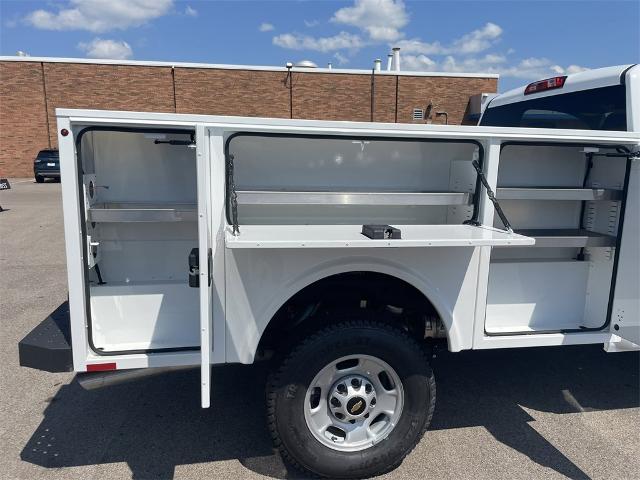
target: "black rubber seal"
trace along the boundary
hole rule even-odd
[[[164,353],[186,351],[199,351],[201,347],[195,346],[149,349],[126,350],[120,351],[105,351],[96,347],[93,341],[92,334],[92,320],[90,303],[89,270],[85,261],[83,265],[85,279],[84,286],[85,292],[87,339],[90,348],[96,355],[105,356],[157,353]],[[80,130],[77,135],[75,141],[76,146],[77,180],[79,191],[81,193],[83,188],[82,177],[83,172],[82,165],[82,138],[87,133],[97,131],[132,133],[157,133],[180,134],[192,134],[196,131],[192,128],[178,129],[171,129],[132,127],[92,126]],[[83,252],[87,251],[86,238],[86,217],[81,194],[78,197],[79,206],[82,244]]]

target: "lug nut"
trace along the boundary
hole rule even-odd
[[[370,406],[374,406],[376,403],[376,398],[374,398],[376,397],[372,398],[370,402]]]
[[[351,384],[354,389],[359,389],[361,385],[361,384],[360,380],[356,379],[352,379]]]
[[[341,405],[340,401],[335,397],[332,397],[330,401],[332,406],[335,407],[340,407]]]
[[[366,394],[367,394],[371,393],[372,389],[371,383],[370,385],[368,382],[365,386],[365,390]]]
[[[344,394],[343,395],[347,393],[347,389],[346,385],[342,384],[340,384],[337,386],[337,390],[340,394]]]

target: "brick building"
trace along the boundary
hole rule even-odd
[[[308,68],[263,67],[130,61],[89,60],[21,57],[0,57],[0,177],[24,177],[32,175],[33,160],[38,151],[45,148],[56,148],[55,108],[81,108],[310,119],[391,122],[443,122],[444,116],[427,119],[414,119],[414,109],[425,111],[430,102],[433,106],[432,112],[445,111],[450,124],[462,124],[471,94],[497,91],[497,76],[486,74],[450,74],[436,73],[356,70]]]

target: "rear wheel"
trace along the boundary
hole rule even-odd
[[[429,424],[435,404],[435,381],[426,356],[420,345],[404,331],[384,323],[367,320],[342,322],[326,328],[311,336],[287,356],[269,382],[267,394],[269,427],[276,446],[287,461],[314,474],[334,478],[353,478],[376,475],[395,468],[416,445]]]
[[[41,175],[36,175],[35,177],[35,181],[38,183],[43,183],[44,181],[44,177],[40,176]]]

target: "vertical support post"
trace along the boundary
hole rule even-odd
[[[212,322],[210,272],[209,253],[211,244],[209,195],[210,187],[210,176],[208,152],[208,142],[207,131],[202,124],[196,126],[196,152],[197,174],[198,231],[199,265],[200,282],[199,293],[200,315],[201,376],[201,404],[203,408],[208,408],[210,404],[212,334]]]
[[[474,349],[483,340],[488,288],[491,251],[492,247],[478,247],[479,255],[478,280],[477,284],[473,334],[473,343]],[[490,137],[485,144],[485,158],[483,164],[483,171],[488,182],[492,189],[496,192],[501,145],[501,139]],[[495,210],[493,204],[489,199],[484,190],[480,195],[478,220],[482,225],[493,226]],[[480,186],[477,188],[484,188]]]
[[[212,288],[213,330],[213,342],[212,363],[224,363],[226,359],[226,337],[225,294],[225,233],[226,219],[225,190],[226,180],[224,142],[224,133],[222,129],[211,128],[209,132],[209,150],[208,154],[210,167],[210,199],[211,241],[213,270],[212,274],[213,282]]]

